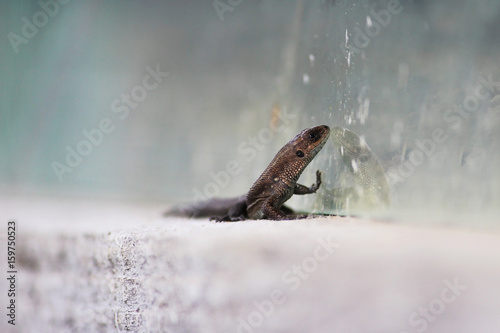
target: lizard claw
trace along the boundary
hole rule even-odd
[[[241,216],[233,217],[226,215],[227,216],[217,217],[211,217],[210,220],[211,221],[215,220],[216,223],[227,222],[235,222],[244,220]]]
[[[316,184],[318,184],[318,187],[320,183],[321,185],[322,179],[321,181],[322,176],[322,172],[319,170],[317,170],[316,173]]]
[[[322,182],[321,177],[321,172],[322,171],[318,170],[316,172],[316,183],[312,185],[310,189],[314,192],[316,192],[319,188]]]

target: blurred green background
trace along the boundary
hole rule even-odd
[[[0,52],[0,173],[3,195],[54,195],[177,202],[194,198],[196,191],[224,196],[245,193],[280,147],[303,128],[319,124],[347,127],[362,135],[384,165],[393,188],[393,206],[389,214],[393,219],[438,223],[494,226],[500,220],[500,38],[500,3],[496,0],[468,1],[247,1],[41,1],[1,1],[0,8],[2,38]],[[335,187],[342,167],[330,142],[306,171],[300,182],[313,183],[315,169],[323,169],[326,189]],[[238,161],[241,171],[219,186],[216,194],[204,189],[233,160]],[[314,198],[293,199],[298,206],[313,207]],[[437,132],[442,141],[432,139]]]

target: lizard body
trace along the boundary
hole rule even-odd
[[[328,139],[330,132],[329,126],[321,125],[301,131],[290,141],[280,149],[268,166],[252,186],[246,195],[234,198],[219,199],[215,198],[198,204],[181,208],[175,208],[169,211],[164,215],[177,215],[195,217],[205,217],[218,216],[217,221],[228,221],[248,219],[271,219],[276,220],[294,218],[292,210],[283,205],[293,194],[301,195],[315,193],[321,184],[321,174],[318,169],[316,173],[316,183],[309,187],[297,183],[302,172],[322,148]]]

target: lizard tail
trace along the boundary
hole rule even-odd
[[[233,207],[239,202],[246,200],[246,196],[239,196],[241,197],[221,198],[215,198],[191,204],[186,204],[174,206],[164,212],[163,216],[168,217],[189,217],[193,218],[202,217],[207,217],[222,216],[227,215],[229,210]]]

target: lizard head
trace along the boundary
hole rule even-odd
[[[290,143],[294,150],[295,157],[305,161],[307,165],[317,154],[322,148],[326,142],[330,134],[330,128],[325,125],[321,125],[306,129],[305,129],[295,136],[293,140]]]
[[[271,162],[265,172],[269,172],[273,179],[280,179],[290,185],[292,181],[296,182],[305,168],[323,147],[329,137],[330,129],[327,125],[322,125],[311,128],[305,129],[299,133],[290,141],[280,149]]]

